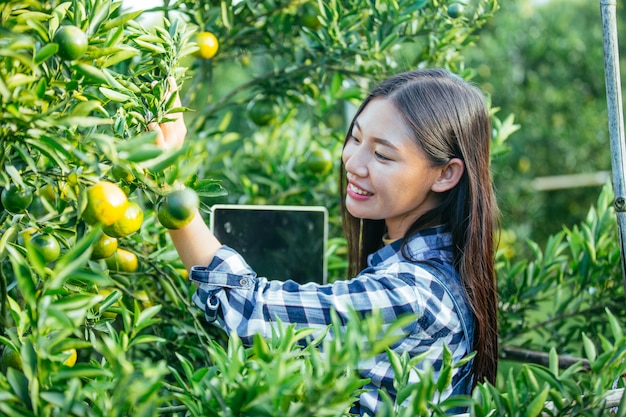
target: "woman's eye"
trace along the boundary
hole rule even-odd
[[[354,142],[358,144],[359,143],[360,143],[359,139],[352,135],[350,135],[349,138],[349,140]]]
[[[375,152],[376,157],[381,160],[384,161],[391,161],[391,159],[377,152]]]

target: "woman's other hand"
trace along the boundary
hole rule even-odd
[[[182,112],[167,114],[167,118],[172,120],[159,124],[153,122],[148,125],[148,128],[157,132],[156,144],[163,149],[175,149],[180,148],[183,144],[187,133],[187,129],[184,120]],[[168,77],[167,81],[169,86],[165,99],[168,100],[171,94],[175,94],[176,96],[174,100],[173,107],[178,108],[182,107],[177,84],[173,77]]]

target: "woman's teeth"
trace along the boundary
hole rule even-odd
[[[372,194],[368,192],[359,188],[352,184],[350,184],[350,189],[355,193],[361,195],[369,195]]]

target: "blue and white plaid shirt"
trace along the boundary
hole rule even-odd
[[[330,311],[335,310],[344,320],[350,308],[364,314],[378,308],[387,324],[393,323],[397,317],[409,314],[417,315],[418,319],[403,341],[394,345],[394,349],[399,355],[406,351],[413,356],[429,351],[427,360],[439,370],[444,344],[452,351],[454,362],[471,353],[471,337],[466,337],[462,320],[473,330],[474,317],[469,312],[457,275],[451,265],[453,257],[450,235],[441,228],[432,228],[412,237],[407,246],[415,261],[438,260],[452,276],[434,273],[418,262],[406,260],[400,251],[401,241],[394,241],[368,257],[368,267],[353,279],[322,285],[311,283],[303,285],[290,281],[271,281],[257,276],[238,253],[226,246],[219,249],[208,267],[193,267],[189,277],[199,285],[193,297],[194,303],[205,312],[208,321],[213,321],[227,332],[235,330],[245,343],[250,343],[255,333],[270,337],[276,316],[285,324],[294,324],[298,327],[324,328],[330,324]],[[370,361],[364,362],[360,370],[362,377],[371,379],[352,411],[362,415],[375,415],[381,401],[378,389],[385,389],[394,398],[393,372],[385,353]],[[462,375],[458,372],[452,380],[467,379]],[[453,392],[451,387],[441,398],[445,398]],[[469,374],[470,368],[465,366],[461,372]]]

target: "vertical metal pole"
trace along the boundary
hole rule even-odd
[[[625,253],[626,231],[626,199],[625,184],[626,184],[624,159],[626,155],[626,146],[625,142],[621,87],[619,64],[619,57],[616,15],[616,0],[600,0],[603,31],[604,60],[608,110],[608,119],[612,160],[613,187],[615,196],[614,204],[617,217],[620,241],[621,259],[623,282],[626,290],[626,270]]]

